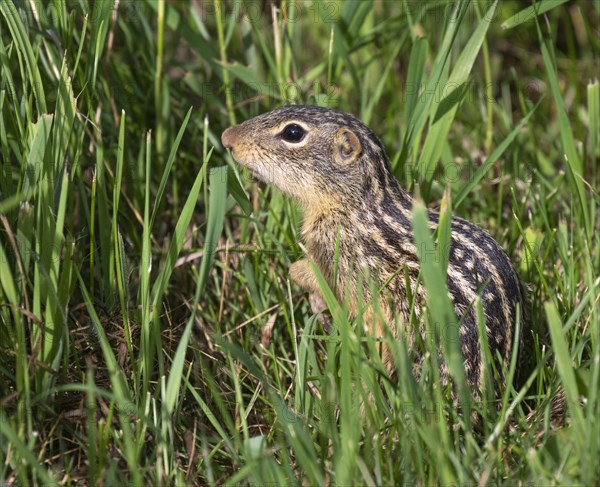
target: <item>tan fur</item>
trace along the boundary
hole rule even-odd
[[[291,265],[289,276],[305,290],[319,294],[320,287],[310,265],[311,261],[317,266],[341,302],[348,302],[353,315],[363,314],[370,333],[379,338],[387,337],[386,328],[396,337],[404,335],[409,347],[413,347],[418,334],[425,339],[421,310],[427,299],[426,291],[418,279],[419,265],[411,227],[412,199],[400,186],[390,170],[389,161],[381,143],[368,127],[351,115],[328,109],[306,106],[288,106],[254,118],[225,131],[222,136],[223,145],[230,149],[237,162],[247,167],[262,180],[277,187],[300,203],[305,213],[302,234],[307,250],[307,257]],[[448,270],[448,288],[459,322],[441,325],[449,332],[456,329],[462,352],[468,382],[475,387],[483,377],[480,345],[474,310],[475,300],[481,299],[486,321],[487,337],[494,359],[498,353],[502,359],[495,365],[499,369],[508,362],[512,343],[514,323],[523,306],[523,296],[519,279],[507,257],[495,241],[483,230],[459,217],[452,220]],[[411,326],[409,295],[414,297],[414,317],[421,328]],[[393,369],[389,350],[383,345],[381,352],[388,369]],[[372,304],[372,281],[383,290]],[[437,227],[438,215],[432,210],[429,214],[431,230]],[[442,375],[446,376],[446,367],[442,362]]]

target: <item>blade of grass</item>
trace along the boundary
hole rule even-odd
[[[429,44],[427,38],[419,38],[414,41],[409,58],[406,85],[407,90],[406,94],[405,115],[406,120],[410,120],[413,116],[419,96],[419,92],[422,85],[425,73],[425,64],[429,48]]]
[[[214,0],[215,14],[218,37],[218,42],[220,54],[220,61],[222,73],[223,84],[225,92],[226,103],[230,125],[236,125],[236,120],[233,102],[232,93],[230,87],[229,71],[224,67],[227,66],[227,52],[224,37],[222,17],[222,5],[220,0]]]
[[[113,226],[114,222],[110,212],[108,180],[107,173],[105,166],[105,151],[100,130],[96,129],[93,132],[96,145],[96,149],[94,170],[96,183],[98,227],[98,244],[90,247],[95,257],[98,256],[100,269],[100,277],[99,281],[102,286],[102,296],[112,299],[116,292],[114,288],[115,283],[114,278],[114,259],[113,250],[114,246],[112,240],[114,231]],[[95,279],[94,274],[89,277]],[[97,255],[95,251],[100,251]]]
[[[146,150],[144,206],[144,210],[142,236],[142,246],[140,259],[139,276],[140,285],[139,288],[139,299],[141,303],[141,329],[140,346],[141,370],[143,379],[142,396],[147,395],[150,385],[150,381],[153,375],[153,355],[155,348],[151,346],[152,334],[152,325],[151,320],[152,314],[152,310],[150,306],[151,300],[151,292],[150,281],[152,260],[151,247],[151,237],[150,233],[151,229],[149,211],[150,213],[151,169],[152,139],[150,131],[146,137]],[[131,364],[134,365],[135,361],[132,353],[130,356]]]
[[[459,1],[454,4],[452,11],[448,15],[444,37],[433,65],[432,71],[425,88],[418,98],[418,101],[410,119],[407,122],[407,126],[411,128],[406,132],[403,143],[402,154],[400,160],[404,166],[407,162],[413,164],[417,160],[415,155],[420,149],[421,136],[434,100],[437,98],[442,80],[447,77],[448,65],[448,61],[450,57],[450,52],[458,31],[458,27],[467,11],[469,2]],[[409,154],[411,155],[411,161],[406,161]]]
[[[555,65],[550,55],[550,49],[547,41],[542,35],[539,23],[537,26],[539,41],[541,45],[542,56],[547,73],[553,98],[556,105],[558,122],[560,131],[560,137],[570,181],[572,189],[578,197],[583,218],[583,222],[588,242],[591,242],[591,237],[592,233],[588,210],[588,204],[583,185],[583,164],[579,157],[576,147],[569,117],[566,110],[559,86]]]
[[[55,485],[57,481],[52,478],[48,472],[38,460],[31,448],[32,445],[28,445],[21,439],[21,435],[14,430],[9,420],[5,415],[4,411],[0,410],[0,424],[3,426],[0,429],[0,435],[6,439],[19,456],[19,458],[14,460],[30,466],[35,474],[45,485]],[[0,448],[4,449],[5,444],[0,441]],[[9,453],[5,451],[6,455]]]
[[[165,20],[165,0],[157,0],[157,12],[156,23],[157,27],[156,40],[156,49],[154,79],[154,94],[156,121],[156,133],[155,137],[157,152],[161,161],[164,152],[165,134],[165,124],[168,123],[168,92],[165,93],[165,86],[163,83],[163,62],[164,42]]]
[[[156,313],[177,259],[183,245],[186,232],[193,214],[194,208],[202,185],[203,179],[212,150],[207,156],[185,203],[175,229],[174,235],[167,252],[167,257],[152,289],[153,307]],[[206,234],[214,238],[219,227],[223,222],[224,217],[227,174],[227,166],[222,166],[211,171],[210,181],[212,185],[208,211],[209,215],[212,211],[214,216],[208,219],[212,226],[206,230]],[[201,275],[198,282],[201,287],[205,284],[216,248],[216,240],[206,241],[201,266],[199,271]],[[222,180],[217,182],[217,177]],[[213,194],[213,192],[221,194]]]
[[[178,133],[174,141],[171,146],[171,150],[168,157],[158,189],[155,196],[153,197],[154,203],[150,220],[149,228],[154,228],[154,222],[159,209],[170,174],[174,163],[176,159],[177,152],[186,129],[194,107],[190,107],[182,123]]]
[[[440,209],[438,225],[436,230],[437,242],[436,255],[443,275],[447,275],[447,270],[451,244],[452,203],[450,187],[446,187],[443,195]]]
[[[366,124],[370,124],[371,117],[376,105],[380,100],[390,71],[395,64],[396,60],[405,40],[402,39],[396,43],[393,49],[393,53],[390,55],[388,63],[386,64],[382,73],[379,73],[380,78],[376,85],[375,90],[369,93],[369,96],[361,97],[365,100],[367,100],[366,107],[362,110],[361,117]]]
[[[24,120],[24,115],[19,108],[20,104],[16,89],[16,85],[10,67],[10,63],[7,51],[2,38],[0,36],[0,92],[1,100],[0,104],[4,107],[4,103],[7,95],[9,101],[12,106],[12,110],[1,110],[3,124],[0,124],[0,131],[2,146],[0,147],[5,161],[9,160],[8,152],[9,146],[7,142],[8,138],[7,125],[5,121],[9,120],[10,115],[14,120],[14,124],[19,136],[19,140],[26,140],[26,134],[25,129],[27,125]],[[12,183],[11,178],[7,178],[1,184]],[[3,170],[8,169],[3,165]],[[8,194],[12,194],[11,190]]]
[[[109,0],[101,2],[95,2],[86,10],[91,12],[91,18],[93,19],[88,50],[88,60],[86,79],[89,80],[89,89],[92,97],[97,97],[99,92],[97,80],[98,66],[104,52],[112,15],[114,8],[114,0]]]
[[[210,178],[210,196],[206,230],[205,242],[217,242],[222,231],[225,214],[225,204],[227,193],[226,189],[227,185],[226,171],[228,167],[225,166],[211,170]],[[177,399],[182,377],[185,355],[195,319],[195,313],[192,313],[187,323],[183,334],[178,345],[171,367],[171,371],[168,378],[166,393],[166,413],[171,415]],[[207,274],[212,264],[215,254],[216,245],[209,245],[205,250],[198,278],[193,310],[196,310],[205,286]],[[184,207],[182,218],[187,210],[191,217],[191,209]],[[198,194],[193,200],[195,204]]]
[[[126,292],[127,286],[126,255],[118,225],[118,220],[123,173],[125,145],[126,114],[122,109],[121,113],[114,186],[113,187],[112,213],[111,238],[110,269],[109,278],[111,281],[116,280],[119,300],[125,335],[125,341],[130,356],[133,356],[133,348]]]
[[[446,277],[443,273],[439,263],[432,256],[431,250],[435,248],[429,229],[427,212],[423,204],[419,202],[413,207],[413,226],[415,242],[425,286],[427,290],[428,302],[428,309],[431,315],[439,337],[441,337],[446,362],[455,381],[459,399],[462,406],[465,423],[470,426],[470,412],[471,395],[467,386],[460,349],[460,340],[458,334],[459,327],[457,318],[448,296],[448,290],[446,282]],[[441,327],[451,327],[456,333],[452,333]]]
[[[20,194],[14,195],[24,200],[30,197],[41,178],[44,170],[44,160],[45,154],[50,138],[54,116],[52,115],[43,115],[38,121],[30,126],[29,137],[29,149],[27,159],[25,163],[25,169],[22,181]]]
[[[4,17],[13,38],[16,44],[20,58],[24,58],[28,76],[29,83],[35,99],[38,115],[44,114],[48,112],[45,98],[44,89],[45,83],[43,83],[39,72],[37,58],[35,55],[26,30],[19,14],[20,9],[17,9],[12,0],[6,0],[0,3],[0,12]]]
[[[133,404],[124,374],[120,368],[117,361],[100,319],[98,316],[91,298],[88,293],[82,277],[77,270],[79,284],[90,320],[97,334],[100,347],[105,360],[112,388],[116,398],[120,424],[122,431],[122,446],[125,459],[127,462],[132,479],[137,485],[142,485],[142,479],[139,467],[138,453],[134,448],[135,443],[133,439],[133,433],[131,429],[132,424],[128,414],[130,409]]]
[[[570,0],[538,0],[532,5],[518,12],[504,21],[501,25],[501,29],[510,29],[527,22],[531,22],[532,19],[557,7],[569,1]]]
[[[425,178],[426,183],[430,181],[434,174],[433,170],[441,155],[444,142],[447,138],[451,125],[460,104],[466,91],[468,78],[480,50],[489,27],[494,18],[497,2],[496,0],[486,13],[473,34],[463,49],[445,85],[454,89],[445,97],[431,114],[432,122],[417,164],[417,170]],[[441,116],[436,115],[439,109],[448,110]]]
[[[584,424],[581,409],[579,405],[579,395],[571,357],[568,350],[567,343],[564,336],[560,317],[555,305],[551,302],[544,303],[544,305],[554,352],[555,353],[556,363],[564,390],[568,409],[573,420],[571,426],[576,430],[578,438],[584,439],[584,432],[582,428]]]
[[[592,185],[596,180],[597,174],[598,158],[600,158],[600,83],[597,79],[587,85],[589,129],[589,162],[592,168]]]
[[[538,102],[501,143],[497,147],[488,157],[482,165],[477,169],[473,175],[454,198],[453,197],[455,209],[463,202],[465,198],[476,185],[478,185],[492,165],[499,160],[502,155],[511,145],[535,112],[540,105],[543,99],[542,97]]]

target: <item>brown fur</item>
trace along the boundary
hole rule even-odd
[[[260,179],[277,187],[300,203],[305,212],[302,234],[307,250],[307,258],[293,264],[290,270],[290,277],[309,292],[319,292],[319,286],[309,264],[314,261],[340,300],[348,299],[351,311],[356,314],[358,306],[370,300],[371,292],[367,277],[374,279],[386,291],[377,297],[385,323],[381,323],[371,310],[365,314],[372,335],[383,337],[385,325],[397,336],[405,334],[411,346],[416,338],[410,324],[409,293],[414,296],[416,317],[427,300],[425,289],[417,280],[419,264],[411,230],[412,199],[401,187],[391,172],[389,161],[381,143],[369,128],[352,115],[333,110],[311,106],[285,106],[228,129],[222,135],[223,145],[231,150],[236,161],[247,168]],[[518,277],[506,255],[488,233],[468,221],[454,217],[448,268],[448,288],[459,322],[453,327],[458,331],[468,384],[478,386],[483,374],[479,340],[473,304],[479,296],[485,313],[487,337],[494,359],[499,353],[501,360],[496,362],[499,373],[509,358],[518,310],[523,308],[523,295]],[[300,125],[305,136],[299,142],[287,141],[283,131],[292,124]],[[430,211],[430,228],[437,227],[438,214]],[[384,361],[391,365],[389,354],[384,350]],[[334,264],[337,241],[339,260]],[[406,274],[412,289],[407,291]],[[362,303],[357,302],[357,295],[363,296]],[[337,277],[334,283],[334,267]]]

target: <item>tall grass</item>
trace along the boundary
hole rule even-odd
[[[599,231],[600,92],[598,74],[600,8],[593,2],[538,1],[316,2],[245,2],[114,1],[43,2],[3,0],[0,13],[0,482],[8,484],[234,484],[447,485],[598,484],[600,444],[600,252]],[[311,313],[307,296],[287,279],[289,264],[303,255],[299,237],[300,210],[275,189],[258,184],[240,171],[218,140],[223,128],[285,103],[312,103],[352,112],[368,123],[384,142],[399,180],[420,200],[414,210],[414,232],[421,249],[422,277],[431,298],[425,320],[427,339],[417,350],[387,337],[397,371],[390,381],[378,353],[381,344],[363,332],[363,316],[352,316],[323,281],[331,327]],[[489,230],[508,253],[531,290],[520,342],[505,377],[511,377],[499,403],[484,389],[481,402],[471,400],[450,324],[455,319],[446,299],[444,250],[451,214],[468,218]],[[438,372],[440,349],[459,388],[458,401],[441,385]],[[434,236],[426,227],[424,206],[440,207],[442,224]],[[414,358],[421,351],[427,357],[418,376],[413,373]]]

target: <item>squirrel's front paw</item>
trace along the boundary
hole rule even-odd
[[[312,313],[321,313],[327,309],[327,305],[325,300],[323,296],[320,292],[311,292],[309,295],[309,302],[311,306]]]
[[[291,264],[289,271],[290,278],[301,287],[305,290],[311,292],[319,292],[319,287],[313,271],[310,266],[308,259],[302,259]]]
[[[322,313],[327,309],[327,305],[320,290],[318,282],[311,267],[308,259],[301,259],[290,266],[289,272],[290,278],[302,288],[309,292],[309,302],[311,307],[311,311],[316,314]],[[321,314],[319,321],[328,334],[331,328],[331,320],[330,316]]]

